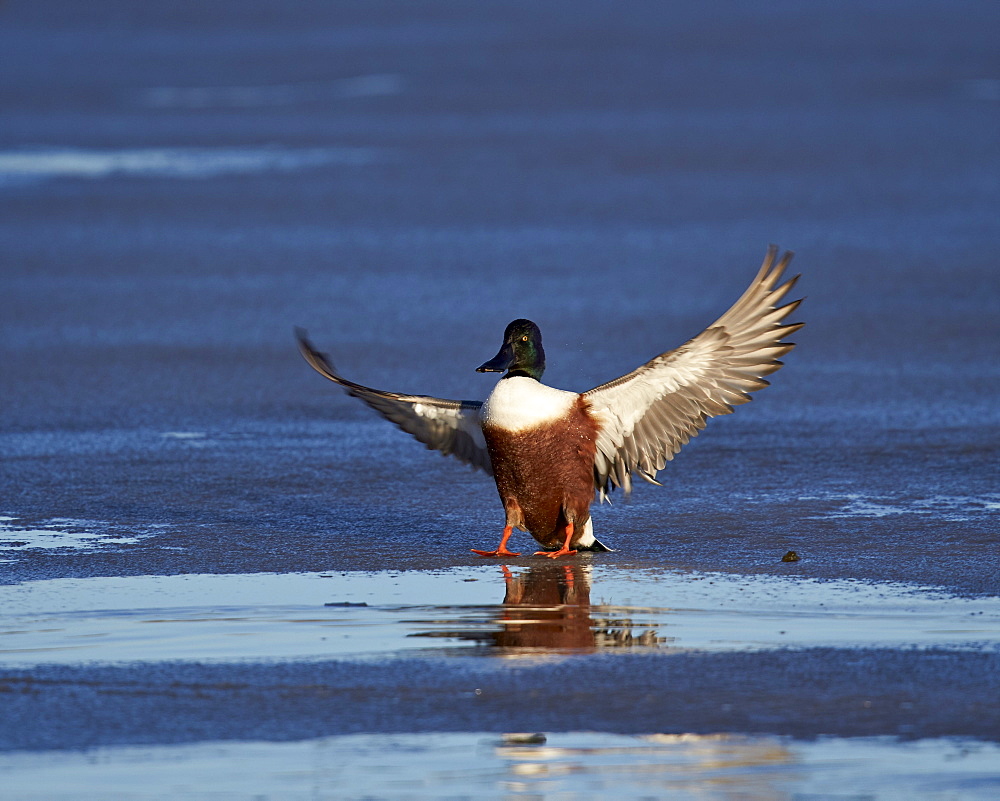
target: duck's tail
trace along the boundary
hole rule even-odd
[[[583,534],[573,547],[579,551],[604,552],[611,552],[612,550],[594,537],[593,532],[593,521],[589,517],[584,527]]]
[[[613,552],[613,550],[605,545],[595,538],[594,538],[593,542],[586,546],[580,545],[576,545],[576,550],[580,551],[603,552]]]

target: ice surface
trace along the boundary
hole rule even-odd
[[[145,766],[176,758],[172,790],[217,772],[243,788],[237,765],[298,765],[327,748],[337,766],[367,749],[391,755],[384,768],[459,790],[493,788],[494,769],[508,794],[559,791],[489,759],[455,785],[416,768],[408,754],[454,742],[462,756],[478,741],[510,730],[544,730],[557,749],[583,747],[582,733],[748,736],[750,753],[796,753],[808,766],[787,797],[842,794],[900,797],[997,795],[971,755],[942,737],[1000,739],[996,598],[1000,595],[1000,154],[996,132],[998,4],[852,1],[834,4],[301,3],[245,1],[3,3],[0,49],[0,748],[54,750],[18,774],[70,785],[75,798],[107,787],[66,749],[176,744],[193,750],[103,753],[108,772],[129,788]],[[596,534],[616,551],[567,562],[568,574],[513,559],[508,576],[467,549],[496,546],[503,513],[490,480],[427,451],[318,377],[297,356],[291,330],[301,324],[349,378],[392,390],[457,398],[485,398],[491,380],[473,372],[496,351],[504,325],[528,316],[542,327],[553,386],[583,391],[678,345],[710,323],[740,294],[769,242],[796,250],[805,325],[772,385],[731,415],[712,422],[661,474],[662,488],[640,487],[630,501],[595,510]],[[768,766],[723,769],[721,783],[698,767],[700,788],[763,787],[775,796]],[[907,744],[789,743],[770,735],[921,738]],[[572,783],[587,760],[552,756],[538,780]],[[457,741],[391,739],[403,731],[456,733]],[[327,762],[302,769],[322,789]],[[262,793],[301,786],[261,778]]]

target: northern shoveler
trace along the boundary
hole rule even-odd
[[[714,416],[727,414],[751,399],[749,393],[769,385],[763,378],[783,366],[777,359],[795,346],[782,340],[803,326],[781,322],[802,303],[800,299],[778,307],[799,276],[778,284],[793,254],[788,251],[778,260],[778,248],[771,246],[757,276],[736,303],[712,325],[677,349],[660,354],[632,372],[580,394],[550,387],[539,382],[546,364],[539,326],[523,318],[508,324],[499,354],[476,369],[480,372],[506,372],[484,402],[451,400],[380,391],[340,377],[327,357],[315,350],[301,329],[296,330],[300,351],[312,367],[432,449],[438,450],[493,475],[507,517],[499,546],[493,551],[472,550],[485,557],[519,556],[506,548],[514,527],[530,533],[546,550],[535,553],[555,558],[581,550],[610,550],[594,537],[589,508],[596,494],[602,500],[616,487],[630,493],[632,473],[656,485],[656,473]]]

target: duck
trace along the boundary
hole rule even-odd
[[[498,547],[491,550],[470,549],[478,556],[492,558],[521,556],[507,547],[514,529],[529,533],[543,548],[533,554],[555,559],[585,551],[611,551],[594,536],[590,507],[595,500],[604,502],[616,488],[629,495],[634,476],[660,487],[657,475],[691,438],[704,429],[709,418],[729,414],[770,383],[764,378],[784,366],[780,358],[796,347],[785,339],[805,324],[784,322],[804,299],[781,304],[800,276],[781,281],[794,253],[771,246],[749,287],[725,313],[696,336],[675,349],[663,352],[626,374],[579,394],[542,384],[546,358],[539,326],[524,317],[508,323],[499,352],[475,370],[502,375],[484,401],[448,399],[383,391],[343,378],[327,355],[317,351],[302,328],[295,329],[299,350],[309,365],[430,449],[449,455],[494,477],[506,520]]]

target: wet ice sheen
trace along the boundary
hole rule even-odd
[[[0,587],[0,607],[6,611],[0,637],[0,664],[11,665],[184,661],[301,660],[431,654],[555,657],[598,650],[750,650],[822,646],[996,648],[1000,645],[1000,598],[958,598],[939,590],[900,584],[813,580],[645,569],[630,572],[579,563],[507,568],[495,565],[430,572],[319,574],[189,575],[45,580]]]
[[[580,732],[549,735],[543,744],[511,745],[488,733],[378,734],[350,735],[287,743],[219,742],[175,746],[98,748],[83,752],[0,753],[0,772],[8,792],[18,799],[146,799],[207,798],[306,799],[334,797],[339,799],[566,798],[776,799],[899,799],[928,798],[995,799],[1000,791],[1000,745],[962,740],[925,740],[906,744],[889,738],[831,739],[802,742],[774,736],[662,735],[633,736]]]

